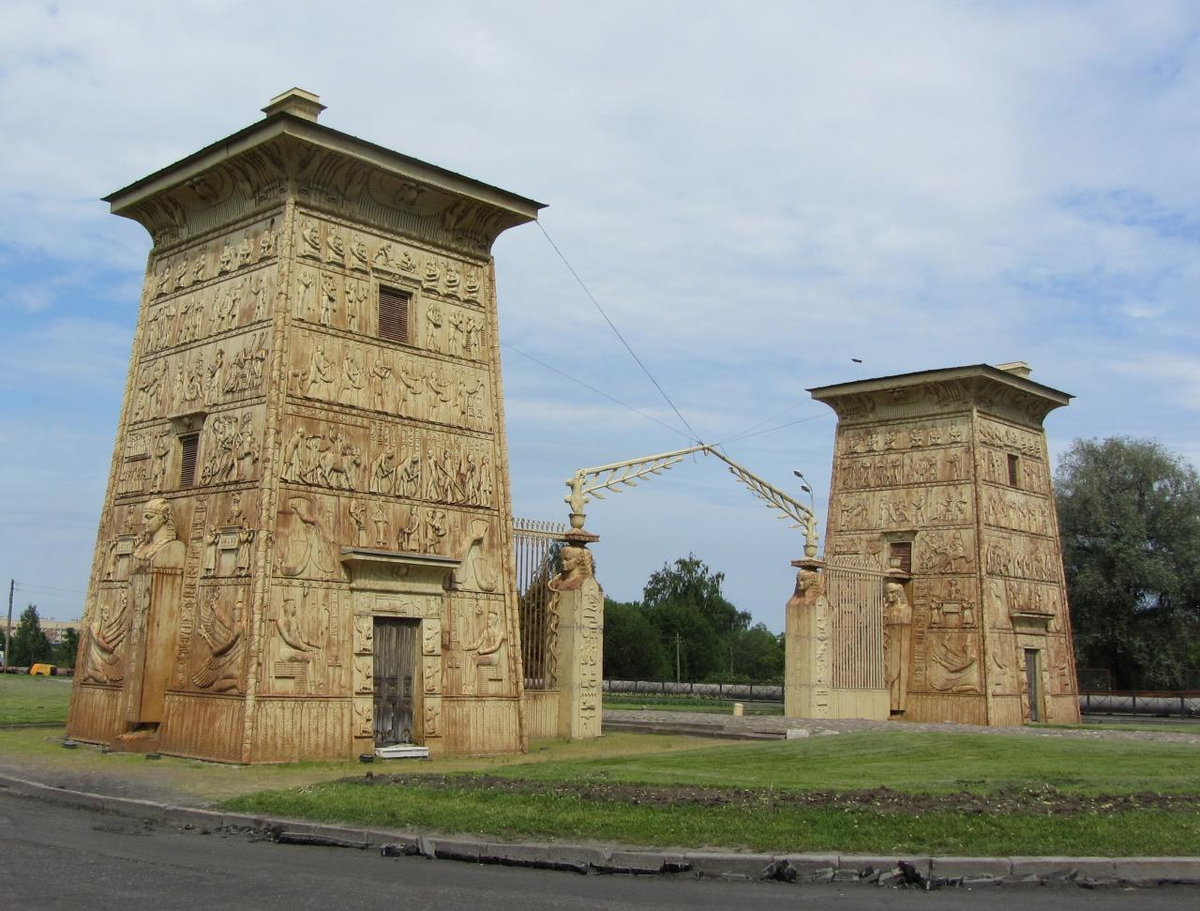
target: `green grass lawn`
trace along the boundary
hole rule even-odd
[[[996,736],[889,732],[856,734],[667,752],[509,764],[489,770],[489,775],[547,784],[539,793],[515,793],[468,774],[443,783],[412,781],[400,786],[357,779],[241,796],[223,804],[231,809],[391,827],[419,827],[504,838],[579,839],[689,848],[718,846],[766,851],[831,851],[1105,855],[1200,854],[1200,812],[1187,809],[1097,810],[1094,802],[1080,812],[1026,812],[992,813],[988,809],[899,811],[886,809],[782,805],[771,797],[786,791],[842,792],[882,787],[913,794],[971,793],[993,795],[1010,788],[1040,789],[1049,785],[1067,795],[1118,795],[1145,792],[1196,794],[1200,789],[1200,750],[1195,745]],[[578,791],[581,783],[752,789],[762,796],[736,806],[673,805],[662,800],[611,799]]]
[[[597,776],[609,781],[653,785],[688,785],[806,790],[848,790],[884,787],[906,792],[941,793],[963,790],[991,794],[1004,787],[1052,786],[1067,793],[1130,793],[1140,791],[1187,793],[1200,791],[1200,746],[1148,741],[1108,741],[1029,736],[888,731],[813,737],[800,740],[745,743],[683,754],[667,753],[596,760],[581,758],[563,762],[513,766],[496,774],[541,780],[571,781]]]
[[[71,688],[71,677],[35,677],[13,674],[0,674],[0,725],[43,723],[62,723],[66,720]]]

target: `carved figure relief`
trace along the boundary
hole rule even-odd
[[[494,561],[489,551],[485,546],[490,535],[490,526],[486,521],[477,519],[471,522],[466,545],[459,568],[454,572],[454,586],[460,589],[487,592],[495,592],[499,585],[499,575],[492,565]],[[591,555],[587,553],[589,561]]]
[[[504,687],[504,669],[502,649],[505,643],[505,633],[500,616],[503,603],[475,601],[475,611],[477,618],[482,614],[484,618],[482,633],[466,648],[467,672],[463,681],[465,694],[499,695]]]
[[[274,619],[271,641],[271,674],[275,681],[290,681],[292,692],[305,694],[321,692],[324,688],[324,677],[321,665],[323,645],[318,636],[306,630],[305,620],[310,620],[315,612],[310,602],[311,588],[305,584],[297,594],[296,589],[289,589],[284,592],[280,609]]]
[[[884,676],[890,695],[890,709],[893,714],[903,713],[907,707],[909,669],[911,658],[910,636],[912,621],[912,609],[909,603],[902,583],[891,581],[885,583],[884,624]]]
[[[230,483],[254,477],[259,459],[260,446],[251,411],[213,415],[206,424],[203,448],[204,460],[200,473],[200,482],[204,485]]]
[[[427,737],[436,737],[441,735],[441,700],[427,697],[424,701],[424,735]]]
[[[186,552],[184,544],[177,539],[173,507],[168,501],[157,498],[147,502],[142,511],[142,538],[132,555],[132,568],[129,585],[130,608],[133,612],[133,627],[138,655],[138,676],[132,694],[131,721],[139,725],[157,725],[162,719],[164,698],[174,662],[183,588],[183,570]]]
[[[129,591],[123,587],[119,589],[102,589],[96,612],[88,630],[87,657],[82,682],[106,685],[121,683],[125,675],[123,646],[129,632]]]
[[[210,587],[200,597],[200,612],[196,632],[205,645],[208,656],[191,677],[191,682],[198,688],[218,693],[241,692],[244,645],[245,599],[243,590],[237,589],[227,592],[219,587]]]
[[[924,574],[967,573],[974,571],[973,548],[969,545],[970,533],[955,529],[950,531],[940,530],[929,530],[918,533],[915,550],[920,572]]]
[[[929,636],[929,652],[926,673],[926,680],[933,691],[941,693],[980,693],[976,638],[972,634],[948,632]]]
[[[369,615],[359,616],[354,617],[355,629],[355,655],[369,655],[373,653],[374,645],[374,618]]]
[[[1045,582],[1058,582],[1061,578],[1061,562],[1051,541],[1033,538],[1017,538],[1006,536],[990,535],[985,538],[985,567],[987,575],[1019,578]]]
[[[307,497],[291,494],[287,498],[287,509],[280,512],[278,522],[278,537],[283,550],[279,557],[280,573],[288,577],[315,577],[326,578],[334,575],[338,569],[331,542],[322,526],[321,518],[313,501]]]

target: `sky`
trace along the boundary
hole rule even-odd
[[[928,368],[1027,360],[1036,380],[1078,397],[1046,420],[1052,455],[1080,437],[1148,437],[1200,464],[1200,5],[1193,3],[836,3],[770,2],[440,3],[2,2],[0,69],[0,577],[17,579],[16,610],[33,601],[45,617],[79,617],[99,518],[150,239],[140,225],[112,216],[98,198],[257,120],[267,100],[295,84],[322,96],[323,124],[546,203],[540,222],[507,231],[495,245],[514,512],[521,517],[566,521],[565,480],[575,469],[680,448],[694,438],[613,333],[547,239],[558,247],[699,438],[798,496],[794,469],[810,478],[823,526],[835,419],[805,388]],[[599,580],[614,599],[637,600],[650,573],[692,552],[725,576],[726,597],[778,632],[804,541],[710,459],[695,457],[639,487],[588,506]]]

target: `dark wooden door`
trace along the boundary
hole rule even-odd
[[[1026,688],[1028,693],[1030,721],[1036,723],[1041,721],[1041,715],[1040,669],[1039,664],[1040,651],[1035,649],[1025,649]]]
[[[384,745],[413,742],[414,682],[417,663],[418,620],[390,619],[376,618],[374,622],[374,648],[373,671],[374,695],[374,734],[376,745]]]

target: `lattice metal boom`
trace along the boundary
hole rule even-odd
[[[698,453],[715,456],[726,464],[733,475],[757,497],[785,518],[794,521],[793,527],[805,529],[805,556],[811,558],[817,554],[816,516],[812,509],[748,470],[708,444],[700,444],[687,448],[578,470],[565,482],[570,492],[564,499],[571,511],[570,520],[573,528],[582,530],[585,517],[585,506],[593,499],[606,499],[602,491],[617,492],[638,486],[637,481],[658,475],[682,461],[688,455]]]

